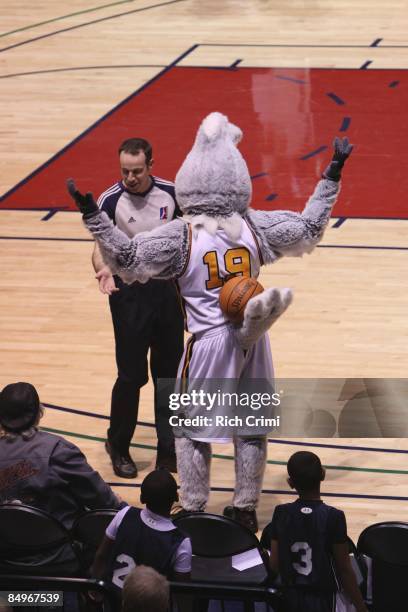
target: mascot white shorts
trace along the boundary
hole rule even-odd
[[[194,420],[194,424],[183,427],[181,418],[179,422],[181,427],[175,427],[175,436],[186,435],[190,438],[203,441],[226,442],[237,435],[265,435],[266,431],[261,428],[250,427],[245,429],[233,425],[234,421],[231,417],[235,415],[238,420],[244,420],[246,415],[260,413],[252,410],[250,404],[252,396],[268,389],[272,392],[273,374],[272,356],[267,335],[262,336],[247,352],[240,347],[232,325],[226,324],[192,336],[187,342],[179,368],[177,390],[191,395],[193,390],[202,395],[200,405],[189,405],[182,410],[183,416]],[[240,397],[246,398],[246,403],[241,404]]]
[[[236,435],[231,436],[231,427],[206,427],[196,425],[196,433],[189,431],[187,437],[183,431],[183,427],[175,428],[178,470],[180,479],[180,491],[183,508],[189,511],[205,510],[210,490],[209,484],[210,476],[211,450],[210,442],[227,442],[234,438],[235,470],[236,479],[233,500],[234,507],[252,510],[256,508],[260,495],[267,454],[267,443],[265,435],[257,433],[243,437]],[[268,337],[263,335],[249,351],[244,351],[239,345],[232,325],[228,324],[191,337],[188,341],[179,368],[178,377],[181,381],[182,390],[191,393],[191,382],[195,381],[194,388],[198,389],[200,380],[202,389],[207,390],[210,385],[212,394],[215,387],[211,385],[211,380],[222,386],[221,392],[236,390],[237,382],[265,379],[271,382],[273,378],[273,370],[272,359]],[[194,412],[188,407],[187,417],[194,418]],[[197,416],[203,415],[203,409],[201,405]]]

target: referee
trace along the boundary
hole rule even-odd
[[[104,262],[96,242],[92,258],[101,292],[108,295],[114,330],[118,375],[112,391],[110,421],[106,450],[110,456],[115,474],[123,478],[133,478],[137,476],[137,468],[129,453],[130,444],[137,422],[140,388],[148,382],[147,356],[150,348],[150,368],[155,388],[154,412],[158,443],[157,447],[156,468],[166,468],[173,472],[177,472],[173,433],[168,421],[169,411],[166,399],[161,399],[156,388],[157,378],[176,378],[178,365],[183,352],[183,317],[175,286],[172,281],[151,280],[144,284],[136,282],[127,286],[117,275],[113,276],[108,266]],[[124,141],[119,148],[119,157],[122,179],[102,193],[98,200],[99,208],[106,212],[116,225],[131,238],[143,231],[149,231],[171,220],[180,214],[175,197],[174,184],[150,175],[153,163],[152,148],[149,142],[141,138],[131,138]]]

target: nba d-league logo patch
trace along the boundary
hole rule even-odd
[[[160,207],[160,220],[164,220],[168,219],[168,207],[166,206],[162,207]]]
[[[312,508],[308,507],[302,507],[301,510],[302,513],[305,514],[311,514],[313,512]]]

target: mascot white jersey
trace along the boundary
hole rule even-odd
[[[201,254],[239,248],[243,237],[243,246],[250,251],[251,274],[256,276],[259,263],[269,264],[284,256],[300,256],[311,251],[321,239],[337,197],[342,166],[353,148],[346,139],[335,139],[333,157],[302,213],[287,211],[262,211],[250,209],[251,182],[247,166],[237,147],[243,133],[221,113],[211,113],[201,124],[192,148],[177,174],[175,182],[177,200],[184,216],[150,232],[141,233],[130,239],[112,224],[106,214],[99,211],[90,193],[84,196],[76,189],[72,179],[68,183],[68,190],[83,213],[86,225],[98,242],[105,261],[114,273],[119,274],[125,282],[146,282],[149,278],[176,279],[181,277],[181,291],[190,308],[190,323],[198,333],[189,343],[197,342],[190,352],[187,367],[200,371],[204,352],[212,351],[216,370],[205,368],[204,376],[220,376],[220,364],[230,362],[232,354],[233,376],[247,378],[273,375],[267,330],[290,304],[292,296],[289,289],[268,289],[247,303],[242,324],[238,326],[223,325],[215,301],[216,292],[210,293],[204,281],[216,278],[210,255],[199,273],[196,265]],[[227,513],[253,530],[257,531],[256,508],[261,490],[266,458],[266,435],[238,436],[234,438],[236,481],[232,507],[226,508]],[[211,446],[206,435],[197,440],[182,434],[175,440],[182,506],[187,511],[202,511],[206,508],[210,487]],[[212,314],[204,320],[201,311],[204,306]],[[211,274],[204,278],[206,265]],[[191,246],[193,259],[189,262]],[[258,255],[256,241],[261,251]]]
[[[217,327],[227,322],[220,308],[219,301],[219,294],[223,284],[223,280],[229,276],[236,275],[258,277],[261,263],[260,249],[253,232],[242,218],[240,235],[236,240],[227,235],[225,231],[219,229],[214,236],[203,229],[191,233],[189,257],[185,271],[178,278],[177,283],[182,296],[185,308],[186,326],[187,331],[196,334]]]

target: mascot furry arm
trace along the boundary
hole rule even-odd
[[[335,138],[333,157],[302,213],[287,211],[261,211],[248,208],[252,190],[248,168],[237,147],[242,135],[241,129],[228,122],[228,118],[219,113],[211,113],[201,124],[193,147],[178,172],[175,183],[177,200],[184,216],[148,232],[143,232],[131,239],[115,226],[105,213],[99,210],[90,193],[83,195],[76,189],[72,179],[68,180],[68,190],[83,214],[85,223],[98,242],[104,259],[114,273],[119,274],[125,282],[145,282],[151,278],[166,279],[177,278],[183,271],[189,256],[190,232],[202,228],[213,234],[220,228],[235,239],[239,236],[243,217],[249,223],[258,239],[264,263],[272,263],[282,256],[300,256],[311,251],[321,239],[337,197],[342,166],[353,148],[346,139]],[[288,306],[291,300],[291,291],[270,289],[249,301],[245,311],[244,321],[238,333],[242,348],[248,348]]]

